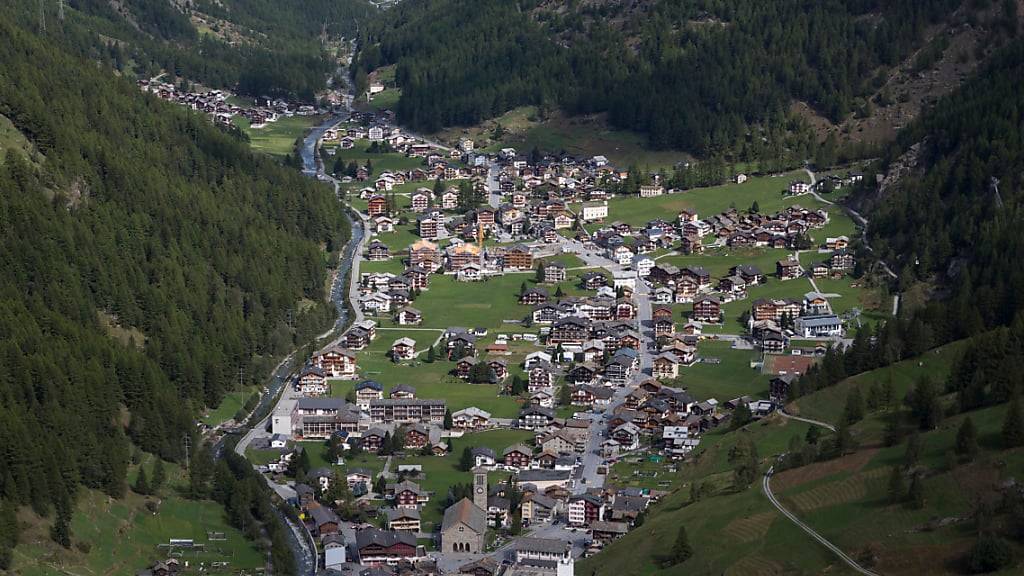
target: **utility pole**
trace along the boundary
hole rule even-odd
[[[243,389],[243,385],[244,367],[240,365],[238,371],[238,391],[241,391]]]
[[[41,32],[46,32],[44,4],[45,0],[39,0],[39,23]]]
[[[189,471],[190,467],[190,455],[191,441],[190,437],[187,433],[183,435],[183,439],[185,454],[185,463],[186,471]]]
[[[58,17],[61,22],[65,21],[64,20],[64,0],[58,0]]]

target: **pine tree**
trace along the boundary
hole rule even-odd
[[[559,390],[558,401],[561,406],[570,406],[572,401],[571,396],[571,388],[567,385],[562,385]]]
[[[693,555],[693,551],[689,542],[685,526],[680,526],[677,536],[672,548],[668,561],[662,567],[668,567],[677,565],[686,561]]]
[[[460,470],[468,472],[473,469],[475,461],[473,457],[471,448],[469,446],[465,446],[461,454],[459,466]]]
[[[431,345],[428,349],[426,357],[426,363],[434,363],[436,360],[436,353],[435,346]]]
[[[158,455],[153,466],[153,478],[151,484],[151,489],[153,493],[158,492],[163,486],[166,480],[166,474],[163,461]]]
[[[820,428],[816,426],[810,426],[807,430],[805,436],[805,440],[807,444],[812,445],[817,445],[821,434]]]
[[[446,430],[451,430],[453,425],[453,418],[450,409],[446,409],[443,422],[443,428]]]
[[[860,392],[859,387],[854,386],[848,393],[844,410],[844,421],[849,424],[856,423],[863,419],[865,410],[864,401]]]
[[[957,456],[963,461],[970,461],[974,459],[979,451],[979,447],[977,439],[977,431],[971,418],[967,416],[958,430],[956,440],[955,451]]]
[[[138,475],[133,489],[137,494],[143,494],[141,495],[149,494],[150,488],[144,466],[143,467],[140,463],[138,471]]]
[[[904,458],[904,466],[906,469],[910,469],[917,465],[923,452],[924,447],[922,438],[920,434],[915,431],[907,440]]]
[[[1016,392],[1012,396],[1008,407],[1006,416],[1003,424],[1001,433],[1003,445],[1006,448],[1018,447],[1024,444],[1024,418],[1022,418],[1020,402],[1020,394]]]
[[[563,292],[561,287],[560,286],[556,288],[555,295],[554,293],[555,298],[561,298],[564,296],[564,292]]]
[[[888,494],[890,502],[895,504],[904,500],[906,489],[903,473],[899,466],[894,466],[891,471],[888,486]]]
[[[59,510],[50,531],[50,536],[53,541],[65,548],[70,548],[71,544],[70,519],[70,510]]]
[[[535,277],[535,282],[539,284],[544,282],[544,269],[542,264],[538,264],[536,268]]]
[[[911,509],[919,510],[924,508],[926,500],[925,495],[923,481],[921,474],[914,474],[907,492],[907,507]]]

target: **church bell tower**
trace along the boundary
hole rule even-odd
[[[472,470],[473,476],[473,502],[482,510],[486,511],[488,498],[487,473],[487,469],[482,467],[476,467]]]

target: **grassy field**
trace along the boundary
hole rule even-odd
[[[511,430],[494,430],[471,434],[452,440],[453,451],[444,457],[424,456],[406,456],[399,461],[403,464],[417,464],[422,466],[423,474],[413,478],[423,489],[432,494],[431,501],[421,510],[424,523],[424,531],[430,531],[434,523],[439,523],[443,515],[443,502],[451,486],[458,483],[467,483],[471,481],[471,474],[458,469],[461,453],[465,447],[490,447],[500,454],[502,450],[514,444],[527,442],[533,437],[530,431]],[[491,474],[488,480],[492,484],[505,479],[507,475],[499,474]]]
[[[418,398],[444,398],[450,410],[455,411],[472,406],[491,412],[496,417],[506,418],[515,416],[521,407],[515,398],[498,395],[498,385],[469,384],[449,374],[455,367],[455,363],[441,360],[432,363],[417,361],[396,364],[386,355],[394,341],[402,337],[410,337],[417,341],[417,350],[424,350],[441,335],[440,331],[415,331],[379,330],[377,339],[365,350],[358,353],[359,370],[362,377],[380,382],[388,393],[397,384],[407,384],[416,388]],[[334,381],[332,385],[332,396],[344,397],[356,384],[350,381]]]
[[[163,490],[160,498],[145,497],[129,492],[124,499],[113,500],[98,491],[84,490],[81,494],[72,522],[72,537],[75,544],[70,550],[57,550],[46,534],[51,520],[37,518],[26,512],[21,519],[25,531],[15,552],[15,564],[11,573],[26,576],[38,576],[58,574],[75,574],[81,576],[132,574],[168,556],[157,548],[157,544],[166,543],[172,538],[189,538],[208,547],[205,553],[187,552],[181,558],[193,564],[206,563],[205,573],[211,574],[236,575],[241,570],[250,572],[265,565],[265,556],[236,529],[227,524],[222,507],[213,502],[187,500],[176,495],[175,491],[184,485],[184,471],[169,463],[167,469],[170,484]],[[206,531],[223,532],[227,538],[223,541],[209,541]],[[158,502],[157,513],[152,513],[145,506],[148,500]],[[229,563],[228,567],[212,569],[209,562],[224,561]]]
[[[258,129],[250,128],[248,120],[240,116],[236,116],[233,120],[249,137],[252,149],[275,156],[284,156],[292,153],[296,139],[303,137],[307,131],[319,122],[323,118],[316,116],[303,116],[281,117],[276,121]]]
[[[609,201],[609,221],[619,221],[639,225],[658,218],[674,221],[680,210],[685,209],[695,210],[701,217],[707,217],[721,212],[733,206],[740,210],[747,209],[756,201],[762,213],[770,213],[798,203],[805,207],[817,207],[818,203],[809,197],[792,198],[782,195],[792,180],[806,178],[802,170],[775,176],[752,177],[743,184],[730,183],[712,187],[695,189],[676,194],[668,194],[651,198],[630,197],[626,198],[615,198]]]
[[[381,92],[376,94],[367,102],[366,106],[371,109],[382,110],[394,109],[400,99],[402,91],[400,88],[388,88]]]
[[[336,148],[335,156],[329,156],[325,158],[328,167],[332,166],[337,158],[341,158],[347,163],[353,161],[358,165],[365,165],[367,160],[371,161],[373,169],[373,175],[377,176],[384,171],[401,171],[414,169],[423,165],[423,158],[409,157],[399,153],[374,153],[366,152],[371,143],[368,139],[360,139],[355,141],[353,149],[346,149]]]
[[[748,248],[736,249],[724,247],[707,249],[703,254],[686,255],[674,254],[665,256],[657,260],[658,263],[671,264],[681,268],[688,266],[703,266],[716,279],[727,275],[730,268],[739,264],[747,264],[756,266],[766,275],[774,274],[777,261],[785,258],[792,253],[784,249],[760,248]]]
[[[252,387],[248,387],[241,391],[230,392],[226,393],[219,406],[213,409],[208,409],[201,419],[205,423],[209,425],[214,426],[218,424],[234,417],[238,410],[242,408],[246,399],[256,391]]]
[[[933,350],[920,357],[899,362],[890,366],[863,373],[845,380],[836,385],[799,399],[787,406],[787,410],[805,417],[830,422],[838,422],[844,408],[846,396],[853,387],[860,387],[862,392],[866,397],[866,387],[877,382],[886,382],[891,376],[897,398],[903,398],[906,394],[921,377],[926,376],[938,383],[944,382],[953,363],[959,355],[964,346],[962,342],[955,342]]]
[[[750,368],[750,361],[758,356],[754,350],[737,350],[732,348],[728,341],[704,341],[699,344],[698,350],[701,357],[711,357],[720,359],[720,364],[697,363],[689,367],[681,367],[680,373],[684,385],[694,397],[700,399],[715,398],[721,403],[743,395],[767,396],[769,378],[757,370]]]
[[[903,443],[888,447],[880,444],[880,432],[888,415],[885,411],[874,412],[850,428],[860,448],[850,455],[776,473],[770,482],[783,505],[844,551],[880,574],[903,576],[919,574],[963,574],[961,561],[977,535],[973,517],[979,498],[998,506],[1005,481],[1024,475],[1024,449],[1003,450],[999,437],[1007,407],[999,405],[945,418],[934,430],[922,432],[923,451],[917,468],[922,471],[926,506],[918,511],[890,501],[887,481],[894,467],[904,463],[906,449]],[[805,437],[809,424],[773,416],[736,430],[720,429],[704,434],[699,452],[682,466],[673,486],[680,487],[650,511],[645,524],[596,557],[581,562],[580,573],[621,576],[664,574],[847,574],[852,572],[772,508],[757,485],[738,493],[732,486],[731,450],[745,435],[757,446],[762,471],[786,449],[792,437]],[[888,368],[851,378],[799,400],[787,407],[809,417],[837,422],[849,389],[889,376]],[[891,367],[897,398],[902,398],[918,378],[925,374],[941,382],[964,343],[954,343]],[[659,568],[655,560],[667,547],[658,545],[680,528],[686,526],[695,556],[679,567]],[[982,453],[971,463],[951,464],[949,460],[959,427],[968,415],[976,425]],[[711,487],[712,495],[690,505],[688,487],[697,482]],[[615,474],[655,470],[658,465],[642,462],[613,468]],[[620,484],[648,485],[658,478],[636,481],[626,477]],[[1020,574],[1019,562],[997,574]],[[1024,547],[1014,542],[1015,557],[1021,559]],[[946,407],[954,402],[952,394],[941,399]]]
[[[6,116],[0,115],[0,162],[3,159],[8,149],[15,149],[23,152],[26,158],[30,158],[35,152],[34,146],[28,140],[13,124]]]

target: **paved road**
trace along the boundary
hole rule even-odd
[[[825,428],[835,433],[836,429],[833,425],[820,421],[789,414],[782,407],[777,412],[784,418],[800,421]]]
[[[653,348],[655,341],[651,319],[650,289],[644,281],[638,278],[633,298],[637,306],[637,318],[641,337],[640,356],[640,369],[635,371],[630,382],[625,386],[616,388],[609,406],[601,413],[590,413],[586,415],[591,421],[588,446],[582,457],[581,471],[571,487],[572,492],[577,494],[582,493],[591,488],[598,488],[604,486],[605,476],[597,473],[598,468],[604,460],[600,453],[600,445],[603,441],[606,428],[605,414],[611,414],[640,383],[649,377],[653,363]],[[602,268],[612,272],[620,271],[626,268],[607,258],[598,249],[589,247],[580,241],[559,236],[558,240],[563,252],[575,254],[590,268]]]
[[[772,467],[764,474],[762,486],[764,492],[774,507],[805,532],[832,552],[851,568],[857,572],[866,576],[879,576],[878,574],[867,569],[861,566],[839,548],[823,537],[812,528],[782,506],[771,490],[770,481],[775,467]]]

